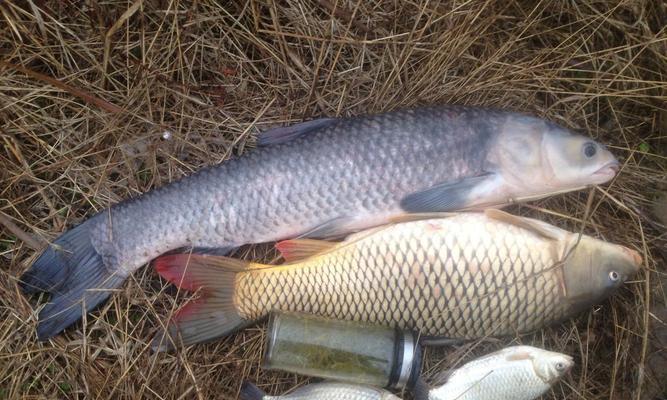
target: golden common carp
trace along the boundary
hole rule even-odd
[[[418,331],[427,338],[469,339],[527,332],[566,318],[602,300],[638,271],[642,260],[637,252],[622,246],[569,232],[537,220],[513,216],[498,210],[488,210],[483,213],[462,213],[447,218],[419,220],[394,224],[355,234],[343,242],[337,243],[307,239],[287,241],[276,245],[290,263],[278,266],[264,265],[226,257],[182,254],[157,258],[156,269],[164,278],[187,290],[200,290],[200,298],[182,308],[171,320],[168,331],[170,337],[187,345],[225,335],[263,317],[273,310],[309,313],[335,319],[362,321]],[[156,348],[170,347],[170,341],[158,335],[153,343]]]
[[[329,382],[315,383],[303,386],[286,395],[272,396],[268,395],[252,383],[244,382],[240,392],[240,400],[399,400],[401,399],[386,390],[369,386],[338,382]]]
[[[415,400],[534,400],[545,393],[566,373],[571,369],[574,364],[572,357],[530,346],[512,346],[484,356],[467,363],[459,368],[441,373],[439,379],[444,380],[437,387],[429,388],[422,383],[415,391]]]
[[[48,247],[21,278],[21,285],[26,293],[45,291],[51,294],[50,302],[40,311],[37,332],[41,341],[54,336],[101,302],[133,272],[148,261],[168,251],[183,248],[215,248],[222,254],[243,244],[267,242],[302,236],[323,238],[341,235],[386,223],[393,217],[407,213],[446,211],[498,205],[570,191],[611,180],[618,169],[618,161],[602,145],[544,120],[509,112],[454,106],[442,106],[399,111],[346,119],[322,119],[265,132],[259,139],[260,147],[241,156],[102,211],[59,237]]]

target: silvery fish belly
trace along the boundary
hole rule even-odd
[[[240,396],[240,400],[400,400],[400,398],[385,390],[368,386],[351,384],[334,382],[327,382],[310,384],[299,388],[291,393],[277,396],[272,396],[268,395],[251,383],[245,382],[241,389]]]
[[[574,365],[572,357],[566,355],[528,346],[512,346],[476,359],[452,371],[446,371],[439,379],[445,382],[435,387],[431,388],[417,387],[415,399],[442,400],[533,400],[545,393]]]
[[[634,250],[583,236],[577,245],[577,235],[536,220],[516,217],[498,210],[489,210],[484,213],[464,213],[445,218],[403,222],[359,233],[340,243],[304,239],[282,242],[277,246],[291,263],[280,266],[267,266],[224,257],[194,255],[177,255],[158,258],[156,268],[162,276],[188,290],[201,290],[201,298],[180,310],[170,323],[169,333],[173,339],[179,338],[188,344],[210,339],[230,332],[275,310],[311,313],[330,318],[361,321],[420,331],[423,336],[456,339],[469,339],[527,332],[570,316],[607,296],[638,270],[641,259]]]

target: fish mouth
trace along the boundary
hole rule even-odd
[[[620,168],[620,163],[616,160],[609,162],[593,173],[594,176],[598,176],[610,179],[614,177],[618,172]]]
[[[593,173],[593,177],[597,178],[597,183],[604,183],[616,176],[620,168],[620,165],[618,161],[614,160],[609,162],[604,165],[599,169]]]
[[[635,270],[635,272],[639,270],[641,265],[643,261],[641,256],[638,251],[621,245],[619,245],[621,249],[625,254],[628,258],[632,260],[631,263]]]

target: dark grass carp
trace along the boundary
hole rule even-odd
[[[277,244],[289,263],[277,267],[225,257],[190,254],[169,255],[156,259],[156,269],[161,276],[184,289],[199,292],[199,298],[180,309],[170,321],[166,337],[159,333],[154,340],[154,349],[169,349],[175,343],[192,344],[223,336],[260,319],[274,311],[310,313],[333,319],[360,321],[416,331],[430,343],[444,339],[464,340],[529,332],[570,317],[603,300],[639,270],[642,259],[636,251],[587,236],[569,232],[537,220],[513,216],[498,210],[488,210],[483,213],[464,213],[445,218],[420,220],[393,224],[358,233],[339,243],[307,239],[297,239]]]
[[[613,178],[619,163],[602,145],[544,120],[510,112],[455,106],[441,106],[391,112],[384,114],[341,119],[321,119],[267,132],[259,138],[260,147],[243,155],[102,211],[55,239],[21,278],[21,285],[26,293],[45,291],[51,294],[50,300],[39,312],[38,338],[44,340],[57,334],[101,302],[134,271],[150,260],[168,251],[186,247],[211,248],[224,252],[245,244],[273,241],[300,236],[319,238],[337,236],[388,222],[391,218],[408,213],[434,212],[486,207],[533,199],[603,183]]]

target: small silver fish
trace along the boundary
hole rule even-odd
[[[50,245],[21,278],[21,285],[26,293],[42,291],[51,293],[50,302],[40,311],[37,332],[39,340],[45,340],[57,334],[101,302],[133,272],[150,260],[168,251],[186,247],[215,249],[223,253],[245,244],[267,242],[302,236],[318,238],[337,236],[383,224],[406,213],[436,212],[495,206],[571,191],[613,179],[619,163],[602,145],[544,120],[510,112],[455,106],[441,106],[391,112],[384,114],[342,119],[322,119],[264,133],[260,139],[260,147],[241,156],[102,211],[59,237]]]
[[[239,396],[241,400],[400,400],[400,398],[386,390],[369,386],[334,382],[327,382],[310,384],[299,388],[288,394],[277,396],[272,396],[268,395],[252,383],[245,382],[242,387]]]
[[[529,346],[512,346],[474,360],[451,372],[445,374],[446,383],[431,389],[425,388],[423,383],[418,384],[416,391],[416,399],[422,400],[532,400],[547,392],[553,384],[572,368],[574,364],[572,357],[566,355]]]

